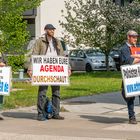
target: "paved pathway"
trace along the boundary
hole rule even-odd
[[[61,106],[62,106],[69,111],[60,113],[65,117],[65,121],[57,120],[49,120],[42,122],[36,120],[37,114],[36,107],[21,108],[13,110],[9,110],[2,113],[6,120],[0,121],[0,140],[140,140],[140,112],[139,101],[136,97],[136,113],[138,124],[136,125],[132,125],[128,124],[127,108],[120,94],[121,93],[112,93],[110,94],[103,94],[83,97],[70,99],[68,100],[62,101]]]

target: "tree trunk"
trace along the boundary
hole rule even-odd
[[[109,55],[107,54],[105,54],[105,57],[106,69],[108,72],[110,70],[109,65]]]

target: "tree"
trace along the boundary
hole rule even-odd
[[[67,37],[71,37],[71,35],[74,39],[74,43],[77,45],[84,44],[87,46],[94,47],[99,47],[103,53],[105,53],[106,57],[106,61],[107,69],[109,69],[108,64],[108,57],[110,52],[112,48],[118,44],[121,44],[126,38],[126,32],[130,29],[140,30],[139,13],[135,12],[140,8],[140,4],[138,1],[134,1],[134,2],[124,7],[121,7],[112,2],[112,0],[99,0],[97,3],[97,0],[67,0],[69,1],[65,1],[66,14],[65,12],[63,11],[63,16],[65,20],[66,21],[60,21],[60,23],[65,30],[69,33],[64,35]],[[72,42],[71,39],[70,42]]]
[[[11,52],[11,51],[15,53],[16,52],[23,52],[23,46],[26,42],[28,38],[28,31],[26,30],[27,26],[27,25],[26,21],[23,21],[23,16],[22,16],[25,11],[29,9],[35,8],[39,5],[42,0],[5,0],[0,0],[0,52]]]

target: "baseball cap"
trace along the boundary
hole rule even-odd
[[[129,30],[127,33],[127,36],[131,36],[138,37],[139,36],[137,32],[133,30]]]
[[[44,28],[45,29],[57,29],[51,24],[46,24]]]

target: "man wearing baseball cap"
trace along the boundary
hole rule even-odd
[[[127,32],[127,36],[130,37],[138,37],[139,36],[137,32],[133,30],[130,30]]]
[[[64,56],[64,52],[62,47],[60,41],[54,37],[54,33],[56,28],[51,24],[46,24],[44,28],[45,33],[44,36],[43,36],[36,40],[35,46],[34,46],[32,55],[46,55],[50,57]],[[48,89],[48,85],[44,85],[46,86],[39,86],[38,93],[38,99],[37,103],[38,117],[37,119],[40,121],[45,121],[47,118],[46,109],[45,111],[46,101],[46,93]],[[60,116],[59,111],[60,113],[60,86],[58,85],[53,86],[53,85],[51,86],[52,92],[52,98],[53,114],[52,119],[63,120],[64,120],[64,117]],[[32,76],[32,72],[31,63],[28,69],[28,72],[29,76]]]
[[[140,62],[140,59],[138,58],[133,57],[132,55],[132,51],[131,51],[133,47],[136,47],[138,36],[139,36],[137,32],[133,30],[129,30],[127,33],[127,40],[125,44],[121,47],[120,52],[120,57],[121,65],[125,65],[129,64],[130,65],[135,64]],[[123,82],[122,83],[122,95],[127,104],[128,111],[129,121],[130,124],[137,124],[137,123],[134,110],[134,103],[135,97],[130,97],[126,98],[125,93]]]
[[[53,30],[57,29],[51,24],[47,24],[44,28],[44,30],[50,29],[51,30],[52,29]]]

